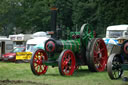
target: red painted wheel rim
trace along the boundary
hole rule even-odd
[[[45,51],[41,50],[37,50],[35,54],[34,53],[33,64],[35,71],[38,75],[45,74],[47,70],[48,66],[47,66],[42,63],[43,61],[47,61],[48,59],[47,55],[46,55]]]
[[[61,65],[61,69],[63,74],[68,76],[72,75],[75,69],[75,65],[76,61],[75,63],[75,57],[73,53],[71,52],[73,51],[71,51],[69,50],[65,51],[62,57],[61,63],[62,61]]]
[[[96,68],[99,72],[104,71],[105,67],[106,69],[107,58],[108,60],[107,55],[107,51],[106,46],[103,40],[101,39],[97,39],[95,45],[94,43],[94,48],[93,52],[94,56],[94,63]]]

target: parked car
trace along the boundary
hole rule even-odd
[[[24,52],[25,51],[25,47],[17,47],[10,52],[3,55],[2,56],[2,60],[5,61],[16,61],[16,52]]]

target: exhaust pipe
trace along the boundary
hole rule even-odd
[[[57,15],[57,8],[56,7],[52,7],[51,10],[51,31],[53,31],[53,33],[51,37],[55,39],[56,39],[56,27]]]

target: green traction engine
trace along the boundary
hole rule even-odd
[[[84,66],[87,65],[90,71],[96,72],[100,72],[105,70],[107,61],[107,51],[106,46],[103,40],[99,38],[94,38],[94,32],[92,28],[89,24],[83,24],[79,32],[70,32],[70,34],[68,37],[68,39],[64,39],[60,38],[58,34],[59,34],[56,30],[56,10],[52,10],[53,12],[52,16],[51,18],[53,19],[52,26],[53,31],[54,29],[54,34],[51,38],[46,41],[45,40],[44,49],[37,49],[33,54],[30,63],[31,68],[32,72],[36,75],[40,75],[45,74],[48,68],[48,66],[56,67],[58,66],[60,74],[68,76],[73,75],[74,71],[80,66]]]

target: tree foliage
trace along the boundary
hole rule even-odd
[[[50,22],[51,13],[50,10],[51,7],[56,6],[58,9],[57,21],[57,25],[59,25],[65,28],[68,27],[72,30],[75,30],[77,25],[77,29],[80,30],[81,25],[85,23],[89,23],[92,24],[92,25],[98,34],[102,34],[105,33],[106,27],[110,25],[123,24],[128,24],[128,11],[127,13],[128,5],[128,0],[0,0],[1,1],[0,6],[0,31],[1,35],[7,35],[17,33],[32,33],[38,31],[46,31],[50,30],[51,27]]]

